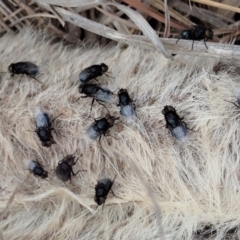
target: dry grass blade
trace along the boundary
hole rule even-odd
[[[0,26],[1,26],[7,31],[11,32],[12,31],[10,27],[6,24],[5,23],[5,22],[0,19]]]
[[[123,24],[129,27],[136,29],[138,29],[138,27],[133,23],[129,21],[123,19],[119,17],[118,16],[108,12],[108,11],[105,10],[98,7],[95,7],[96,9],[112,19],[113,20]]]
[[[235,12],[240,13],[240,8],[232,6],[225,4],[220,3],[208,0],[192,0],[190,1],[195,2],[203,4],[210,6],[216,7],[219,8],[226,10],[232,11]]]
[[[62,19],[60,15],[59,17],[59,15],[55,10],[53,6],[50,6],[51,11],[56,17],[64,28],[65,24],[65,23]]]
[[[131,35],[126,35],[112,29],[103,25],[90,20],[83,17],[79,15],[59,7],[55,7],[55,10],[61,15],[64,20],[80,27],[101,36],[123,43],[134,46],[141,47],[141,48],[154,50],[155,48],[151,42],[147,38],[143,36]],[[240,60],[240,51],[238,46],[231,45],[227,44],[208,43],[208,50],[206,50],[205,45],[199,41],[195,41],[194,48],[191,52],[191,47],[192,41],[188,41],[182,40],[177,44],[175,39],[161,39],[168,50],[175,54],[181,54],[195,56],[202,56],[210,58],[217,58],[221,57],[227,59]]]
[[[82,1],[76,0],[68,0],[70,1],[62,0],[36,0],[36,2],[41,3],[50,4],[58,6],[67,7],[76,7],[81,8],[85,10],[93,7],[100,4],[101,1],[99,0],[80,0]]]
[[[182,13],[189,14],[192,16],[196,17],[205,22],[207,22],[211,24],[215,27],[218,28],[223,28],[227,27],[227,22],[232,22],[232,20],[225,17],[224,16],[217,13],[215,13],[209,10],[200,8],[195,6],[192,6],[191,11],[188,7],[188,4],[187,4],[183,2],[176,2],[171,6],[178,10],[182,12]],[[193,25],[195,24],[190,24]]]
[[[111,39],[117,41],[137,46],[137,45],[141,45],[141,42],[140,44],[134,41],[132,41],[133,36],[128,36],[120,33],[114,30],[103,25],[87,19],[79,15],[58,7],[54,8],[65,20],[70,22],[74,24],[91,32],[93,32],[97,34]],[[132,19],[136,24],[137,25],[142,24],[141,28],[144,32],[147,37],[152,39],[151,40],[156,48],[161,52],[162,52],[165,57],[170,58],[172,57],[170,53],[166,50],[159,40],[158,36],[156,34],[153,29],[149,26],[145,19],[139,14],[135,13],[133,17],[132,15]],[[123,8],[123,9],[119,6],[122,11],[126,14],[131,14],[131,10],[130,12]],[[111,5],[116,5],[111,3]],[[141,21],[142,19],[145,21]],[[140,21],[139,20],[140,17]]]
[[[164,38],[169,37],[170,33],[170,17],[168,9],[167,0],[164,0],[165,16],[165,27],[164,34]]]
[[[26,19],[39,17],[52,18],[60,20],[58,19],[60,18],[55,15],[44,13],[37,13],[39,14],[28,15],[23,17],[12,23],[11,23],[10,27],[12,27],[19,23],[20,22]]]
[[[169,13],[172,18],[172,20],[174,19],[178,22],[182,24],[184,25],[182,26],[189,26],[193,25],[192,21],[191,21],[185,17],[185,16],[178,12],[174,10],[171,6],[171,4],[174,4],[174,1],[169,1],[168,4],[168,9]],[[157,9],[159,9],[161,11],[165,12],[164,4],[159,0],[148,0],[149,3]],[[181,2],[177,1],[179,2],[176,2],[176,5],[180,4]],[[170,27],[171,25],[171,20],[170,22]]]
[[[170,51],[175,54],[188,55],[203,57],[214,58],[221,58],[233,60],[240,60],[240,50],[239,46],[227,44],[214,43],[210,42],[207,43],[208,48],[207,50],[203,42],[204,41],[195,41],[193,50],[191,50],[192,41],[190,40],[182,40],[177,43],[179,44],[176,44],[176,40],[174,39],[162,39],[162,41],[167,48],[172,50]]]
[[[59,7],[55,7],[55,9],[63,18],[66,21],[73,24],[86,30],[96,34],[107,38],[116,41],[127,44],[142,47],[140,48],[154,49],[154,48],[150,42],[145,40],[144,38],[144,41],[142,36],[140,39],[135,37],[131,35],[127,35],[120,33],[117,31],[105,26],[105,25],[100,24],[88,19],[81,16],[72,12]],[[149,46],[150,47],[146,47],[146,41]]]
[[[222,15],[223,15],[229,19],[232,19],[234,16],[234,12],[230,11],[226,11],[225,9],[218,9],[218,11],[217,12]],[[240,7],[240,1],[238,0],[222,0],[221,2],[222,4],[226,4],[237,7]]]
[[[139,28],[142,31],[145,36],[147,36],[157,49],[159,51],[167,58],[173,59],[171,53],[167,51],[159,39],[156,33],[144,18],[140,14],[135,11],[134,11],[128,7],[115,3],[106,3],[107,5],[111,5],[116,7],[127,15]]]
[[[144,13],[145,13],[158,21],[162,22],[163,23],[165,22],[165,18],[159,13],[157,12],[153,9],[145,4],[141,3],[140,1],[132,0],[126,0],[122,1],[132,6],[141,11]],[[180,24],[176,21],[173,20],[169,23],[172,25],[170,26],[180,30],[184,29],[184,26]]]

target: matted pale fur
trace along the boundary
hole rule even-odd
[[[62,239],[104,239],[200,239],[193,233],[209,225],[218,230],[213,239],[222,239],[228,230],[238,226],[240,219],[240,191],[239,143],[240,139],[239,116],[240,109],[225,100],[236,102],[236,89],[240,88],[239,77],[239,69],[232,63],[214,59],[175,56],[173,61],[165,59],[160,53],[131,47],[123,49],[117,46],[101,48],[97,46],[91,49],[81,46],[74,48],[64,46],[59,42],[51,45],[46,35],[25,30],[17,35],[6,35],[2,37],[0,46],[1,72],[6,71],[10,63],[20,61],[30,61],[46,65],[44,73],[38,77],[42,84],[24,75],[20,83],[20,76],[10,77],[10,74],[2,74],[0,85],[0,156],[1,160],[0,175],[0,212],[4,211],[10,198],[16,189],[14,199],[1,217],[0,226],[4,239]],[[111,79],[104,75],[98,81],[115,93],[121,88],[126,88],[136,105],[136,111],[139,119],[127,124],[120,123],[109,130],[111,137],[102,137],[101,145],[87,136],[86,129],[97,117],[105,116],[106,110],[96,102],[90,115],[91,98],[82,98],[77,103],[79,81],[73,77],[86,67],[104,62],[109,66]],[[34,109],[37,105],[46,111],[52,120],[61,113],[53,124],[59,134],[52,133],[57,143],[50,148],[42,147],[35,131]],[[161,112],[165,105],[172,105],[192,130],[183,142],[173,138],[165,127],[164,117]],[[81,157],[72,170],[87,170],[72,178],[72,183],[64,184],[56,178],[54,171],[58,163],[64,156],[76,152],[76,157]],[[103,212],[101,206],[96,211],[96,205],[93,199],[95,185],[102,176],[102,172],[112,178],[117,175],[113,187],[114,193],[122,199],[117,198],[109,193]],[[49,182],[38,178],[29,173],[24,163],[25,159],[38,160],[49,173]],[[106,106],[114,117],[120,116],[120,107],[106,102]],[[240,236],[237,229],[230,239]]]

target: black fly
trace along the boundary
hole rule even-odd
[[[35,160],[31,161],[30,161],[28,165],[28,168],[33,175],[35,176],[42,177],[40,178],[44,179],[48,177],[48,172],[44,170],[42,165],[37,161],[33,161]]]
[[[87,133],[90,138],[94,140],[98,138],[99,136],[99,142],[103,134],[105,136],[107,132],[110,128],[114,126],[115,119],[116,120],[120,118],[116,118],[110,115],[106,115],[106,117],[97,119],[95,119],[95,122],[87,129]]]
[[[211,29],[203,27],[204,26],[195,25],[197,26],[192,26],[192,28],[191,29],[182,31],[179,38],[176,42],[176,43],[181,39],[193,40],[192,45],[192,49],[190,50],[193,50],[194,41],[197,40],[204,40],[204,43],[207,49],[208,49],[207,44],[206,46],[206,41],[213,38],[213,31]]]
[[[78,160],[78,158],[75,162],[75,158],[74,154],[70,154],[65,157],[59,162],[57,167],[55,171],[58,178],[64,182],[65,182],[69,180],[71,184],[71,175],[75,176],[76,175],[81,171],[86,171],[84,170],[80,170],[76,173],[73,172],[72,168],[76,163]]]
[[[116,196],[112,190],[112,186],[116,177],[116,175],[113,180],[112,180],[108,178],[104,178],[98,181],[97,185],[95,187],[95,195],[94,200],[98,205],[98,206],[103,204],[103,208],[105,203],[107,196],[110,190],[115,197],[120,198]]]
[[[38,66],[31,62],[19,62],[15,63],[11,63],[8,68],[8,70],[13,78],[14,74],[23,75],[25,74],[26,75],[32,78],[40,83],[41,83],[36,77],[36,76],[39,72],[39,70]]]
[[[79,93],[85,94],[86,95],[79,98],[83,98],[92,97],[93,99],[91,104],[91,108],[90,112],[92,109],[92,107],[95,100],[101,105],[105,107],[107,109],[103,103],[100,102],[112,102],[113,100],[113,94],[110,90],[106,89],[105,89],[101,87],[97,84],[83,84],[79,86]]]
[[[38,107],[37,107],[35,111],[35,120],[36,128],[37,128],[35,131],[37,134],[39,138],[42,143],[42,145],[46,147],[50,147],[51,145],[56,143],[53,138],[51,132],[51,131],[56,130],[50,125],[55,121],[56,117],[51,123],[48,114],[44,112]]]
[[[97,81],[97,79],[96,78],[103,75],[104,73],[105,75],[108,70],[108,66],[106,64],[102,63],[99,65],[93,65],[82,70],[80,74],[79,75],[79,81],[83,84],[85,84],[91,80],[94,79]]]
[[[183,118],[180,118],[175,109],[171,106],[165,106],[163,110],[162,109],[162,114],[164,115],[166,122],[166,128],[168,128],[173,136],[180,140],[184,138],[187,134],[187,128],[186,124],[183,120]]]
[[[130,98],[128,93],[126,89],[121,89],[118,91],[119,103],[120,104],[116,105],[121,107],[120,111],[121,115],[125,116],[126,117],[130,117],[136,114],[135,111],[135,104],[134,104],[132,99]]]

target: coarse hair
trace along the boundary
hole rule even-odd
[[[88,48],[83,44],[73,47],[67,46],[60,42],[55,42],[45,33],[26,29],[15,35],[6,33],[2,38],[0,46],[1,72],[6,72],[11,63],[26,61],[34,62],[42,70],[37,78],[42,84],[27,76],[16,75],[12,78],[10,73],[2,73],[0,83],[0,154],[1,158],[0,177],[0,208],[1,214],[0,229],[4,239],[56,239],[60,240],[87,239],[170,239],[228,239],[238,239],[240,235],[238,228],[240,215],[239,186],[240,173],[239,142],[240,135],[239,120],[239,108],[228,101],[237,103],[240,88],[239,77],[240,68],[235,63],[221,59],[202,58],[176,55],[173,61],[165,58],[158,52],[145,50],[135,47],[122,48],[121,45],[95,46]],[[103,136],[100,142],[91,140],[85,130],[93,123],[95,118],[103,117],[108,113],[104,107],[95,102],[91,111],[91,98],[80,98],[78,75],[84,68],[105,62],[109,67],[108,76],[104,75],[98,78],[99,83],[116,94],[120,88],[127,89],[136,106],[137,117],[127,122],[120,114],[117,96],[114,103],[104,103],[111,115],[121,118],[110,130],[108,136]],[[53,125],[56,131],[53,136],[56,143],[49,148],[43,147],[35,132],[34,109],[40,107],[49,114],[51,120],[58,116]],[[188,134],[182,141],[174,138],[167,129],[162,110],[167,104],[174,107],[189,129]],[[73,167],[74,172],[80,169],[87,170],[72,177],[72,182],[64,183],[56,178],[54,170],[61,159],[76,151],[75,156],[80,159]],[[110,190],[103,210],[94,203],[95,185],[104,176],[112,179],[116,176],[112,190],[120,198],[114,197]],[[26,159],[39,161],[49,173],[48,181],[31,175],[24,164]]]

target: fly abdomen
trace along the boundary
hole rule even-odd
[[[95,140],[99,137],[100,137],[101,134],[102,133],[95,130],[93,125],[92,125],[88,127],[86,133],[87,131],[88,136],[93,140]]]
[[[96,99],[103,102],[108,102],[110,103],[114,101],[114,96],[112,92],[110,90],[104,89],[100,87],[99,87],[98,91],[93,95],[95,98]]]
[[[122,116],[127,117],[135,116],[135,106],[132,104],[128,104],[130,105],[121,106],[120,113]]]
[[[176,138],[179,140],[180,140],[186,137],[188,133],[187,129],[185,125],[181,123],[180,125],[172,129],[170,129],[171,134]]]
[[[48,114],[43,112],[40,107],[36,107],[35,112],[35,119],[36,127],[38,128],[42,127],[46,127],[49,126],[50,122],[50,120]]]

